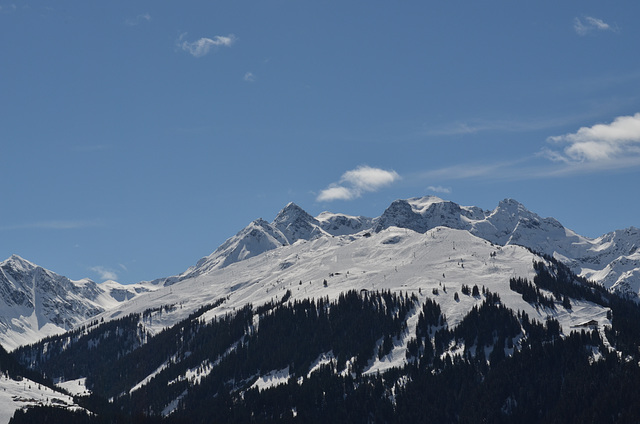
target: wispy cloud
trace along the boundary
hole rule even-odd
[[[562,135],[548,137],[546,146],[531,154],[511,160],[489,163],[465,163],[425,171],[407,176],[408,179],[421,182],[462,180],[467,179],[508,180],[516,180],[561,177],[565,176],[591,174],[601,172],[623,171],[632,168],[640,168],[640,112],[634,115],[617,117],[612,122],[579,128],[576,132]],[[430,190],[437,192],[440,186],[429,186]]]
[[[177,45],[183,50],[198,58],[204,56],[214,49],[220,47],[229,47],[234,44],[237,39],[232,33],[227,36],[216,36],[212,38],[201,38],[195,41],[191,42],[185,40],[187,33],[182,33],[177,41]]]
[[[640,112],[632,116],[623,116],[615,118],[610,124],[599,124],[589,127],[582,127],[577,132],[558,136],[549,137],[548,141],[555,144],[562,144],[566,145],[561,151],[550,149],[544,149],[544,155],[551,160],[566,163],[582,163],[601,164],[606,167],[610,167],[614,163],[624,164],[635,163],[635,161],[628,162],[634,158],[640,158]]]
[[[426,189],[432,192],[445,194],[449,194],[451,193],[451,189],[447,187],[437,186],[430,186]]]
[[[491,179],[501,179],[506,178],[511,179],[516,170],[518,170],[519,175],[524,175],[522,165],[532,159],[530,158],[501,162],[475,164],[471,163],[459,164],[420,172],[408,177],[417,181],[445,181],[484,178]],[[439,187],[429,187],[433,189]]]
[[[329,187],[321,191],[317,198],[318,202],[319,201],[349,200],[360,197],[366,192],[373,192],[391,184],[401,178],[395,171],[365,166],[359,166],[358,168],[345,172],[338,183],[331,184]]]
[[[101,280],[117,280],[118,276],[116,272],[111,269],[101,266],[95,266],[90,268],[90,270],[99,275]]]
[[[78,229],[101,226],[104,224],[99,220],[52,220],[50,221],[43,221],[28,223],[3,226],[0,226],[0,231],[31,229],[58,230],[69,230]]]
[[[475,134],[483,132],[509,132],[516,133],[543,130],[562,126],[580,119],[580,116],[567,116],[569,117],[536,118],[530,117],[526,119],[500,120],[478,119],[471,119],[464,121],[459,121],[431,128],[424,135],[433,136],[449,136]]]
[[[255,75],[251,72],[246,72],[243,78],[245,82],[255,82],[256,80],[256,79]]]
[[[573,27],[576,33],[581,36],[584,36],[593,31],[615,31],[615,29],[606,23],[602,20],[597,18],[587,16],[582,18],[574,17],[574,23]]]
[[[151,15],[148,13],[145,13],[138,15],[134,18],[129,18],[125,19],[125,25],[130,26],[135,26],[141,24],[139,23],[149,22],[152,20]]]

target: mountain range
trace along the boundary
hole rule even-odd
[[[271,223],[259,218],[226,241],[210,255],[199,260],[195,265],[179,275],[125,286],[112,281],[98,284],[88,279],[73,281],[42,268],[16,255],[0,263],[0,343],[9,349],[69,330],[102,313],[110,317],[120,309],[131,311],[143,308],[145,300],[131,301],[146,293],[151,297],[162,288],[187,280],[192,281],[206,279],[208,275],[229,275],[221,271],[233,264],[253,258],[298,243],[311,243],[304,255],[319,256],[323,251],[314,252],[315,246],[324,246],[332,239],[338,239],[340,245],[347,245],[360,237],[378,234],[393,228],[404,229],[420,234],[439,227],[463,231],[499,246],[517,245],[552,257],[564,263],[576,274],[602,285],[608,290],[629,298],[637,298],[640,292],[640,230],[634,227],[615,231],[594,239],[578,235],[553,218],[542,218],[511,198],[501,201],[493,211],[464,206],[430,196],[394,201],[378,218],[372,218],[325,212],[314,218],[293,202],[286,205]],[[296,260],[285,260],[277,265],[284,269],[294,264]],[[253,279],[261,280],[259,269]],[[252,281],[231,284],[246,285]],[[311,279],[324,278],[320,274]]]
[[[271,223],[259,218],[229,239],[211,254],[181,275],[158,280],[153,283],[166,285],[219,268],[301,240],[307,241],[322,237],[352,235],[364,231],[376,233],[391,227],[405,228],[421,233],[440,226],[454,229],[465,230],[478,237],[500,245],[519,245],[554,257],[566,264],[577,274],[596,282],[615,292],[625,296],[636,297],[640,292],[640,229],[633,227],[615,231],[594,239],[578,235],[553,218],[543,218],[528,210],[520,203],[511,199],[503,200],[493,211],[486,211],[476,207],[465,207],[434,196],[395,201],[377,218],[358,217],[324,212],[315,218],[293,203],[288,204]]]
[[[552,218],[542,218],[514,200],[504,200],[492,211],[462,206],[432,196],[395,201],[377,219],[324,212],[315,218],[291,202],[270,222],[258,218],[182,274],[126,286],[115,282],[71,281],[15,255],[0,264],[0,341],[11,351],[13,376],[18,363],[29,368],[29,384],[15,377],[0,380],[0,384],[11,397],[0,397],[1,410],[16,411],[15,422],[36,422],[62,412],[48,403],[48,379],[74,396],[55,394],[75,415],[62,418],[94,423],[126,422],[134,417],[144,422],[212,422],[262,422],[287,420],[305,422],[397,422],[433,420],[441,422],[573,422],[608,418],[615,410],[619,422],[634,422],[640,415],[632,398],[607,399],[608,393],[629,393],[640,376],[640,309],[637,295],[640,289],[640,232],[634,227],[592,239],[578,235]],[[574,395],[585,387],[592,387],[588,394]],[[86,418],[85,408],[99,418]]]

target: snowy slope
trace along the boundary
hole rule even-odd
[[[351,235],[364,231],[378,232],[391,227],[405,228],[421,233],[440,226],[467,231],[474,235],[499,245],[520,245],[554,257],[570,266],[575,273],[593,280],[624,295],[635,297],[640,293],[640,256],[637,250],[640,245],[640,230],[633,228],[612,232],[596,239],[580,236],[553,218],[543,218],[527,209],[514,199],[505,199],[491,212],[475,207],[462,206],[433,196],[394,201],[380,217],[372,219],[325,212],[314,218],[292,202],[286,206],[271,223],[261,219],[253,222],[228,240],[214,252],[181,275],[155,281],[154,284],[169,285],[250,258],[280,247],[291,245],[301,240],[308,241],[328,236]]]
[[[211,269],[149,293],[142,294],[132,301],[100,314],[96,318],[107,321],[151,308],[158,310],[140,323],[149,335],[154,335],[188,317],[194,310],[223,298],[227,300],[198,319],[206,321],[236,310],[250,302],[255,308],[273,300],[280,300],[290,291],[290,300],[313,298],[337,299],[341,293],[351,290],[388,290],[416,295],[421,305],[429,297],[440,305],[450,328],[455,327],[473,307],[482,304],[483,296],[462,295],[462,285],[479,286],[499,295],[503,304],[515,311],[524,311],[533,319],[543,322],[549,317],[556,317],[566,335],[573,330],[573,326],[592,320],[596,320],[601,328],[611,324],[607,316],[608,308],[586,301],[571,300],[572,309],[565,309],[559,303],[555,309],[537,307],[524,301],[522,295],[509,289],[509,280],[513,277],[522,277],[532,280],[535,274],[533,263],[544,259],[517,245],[500,246],[475,236],[468,231],[437,227],[422,233],[398,227],[389,227],[376,233],[362,232],[352,235],[302,240],[220,268]],[[374,373],[403,365],[406,361],[407,343],[414,336],[418,310],[413,310],[407,318],[407,331],[397,340],[391,353],[380,359],[375,356],[364,373]],[[286,369],[260,370],[255,386],[261,389],[280,384],[289,377]],[[149,383],[157,371],[138,382],[137,388]],[[199,368],[211,373],[212,362],[203,362]],[[191,381],[195,373],[189,371],[178,378]],[[324,357],[331,359],[331,352],[326,352]],[[174,308],[159,308],[165,305],[174,305]]]
[[[523,247],[512,245],[502,247],[472,235],[467,231],[438,227],[423,233],[395,227],[391,227],[372,234],[365,232],[347,236],[318,238],[275,249],[257,256],[186,278],[168,287],[163,287],[152,293],[141,294],[134,301],[121,304],[118,308],[101,313],[98,317],[106,320],[166,305],[181,305],[169,311],[156,314],[153,319],[144,323],[148,332],[154,334],[178,322],[203,305],[210,304],[221,298],[227,298],[226,302],[206,314],[205,320],[251,303],[256,307],[269,301],[281,299],[289,289],[292,299],[327,297],[332,300],[347,290],[387,290],[415,293],[421,298],[434,297],[440,304],[450,325],[455,325],[480,299],[460,295],[460,301],[454,300],[454,292],[460,294],[462,285],[477,285],[499,294],[507,307],[528,312],[531,317],[544,321],[548,315],[556,316],[565,329],[593,318],[607,324],[606,310],[598,305],[577,303],[571,312],[560,307],[555,311],[538,309],[523,301],[521,295],[509,290],[509,278],[517,276],[532,279],[534,275],[533,262],[544,260]]]
[[[493,211],[486,211],[473,207],[465,207],[434,197],[426,197],[395,201],[376,222],[376,231],[393,226],[412,229],[419,232],[440,226],[466,230],[479,237],[501,245],[520,245],[552,256],[570,266],[575,273],[588,278],[624,295],[635,297],[640,294],[640,258],[637,254],[637,250],[640,245],[640,230],[634,227],[606,234],[596,239],[581,236],[566,228],[554,218],[543,218],[528,210],[521,204],[511,199],[502,200]]]
[[[314,218],[294,203],[289,203],[278,214],[274,220],[270,223],[262,219],[255,220],[224,243],[210,255],[200,260],[197,264],[178,276],[155,280],[150,284],[165,286],[206,273],[211,270],[225,267],[233,263],[247,259],[277,248],[294,244],[301,239],[306,241],[322,237],[351,234],[371,227],[372,222],[371,218],[349,216],[342,214],[322,213],[318,218]]]
[[[26,408],[32,406],[51,406],[60,407],[72,410],[81,410],[82,408],[75,404],[72,397],[44,386],[25,378],[20,381],[9,378],[4,375],[0,374],[0,424],[7,424],[17,409]]]
[[[148,289],[138,285],[124,286],[114,282],[99,284],[87,279],[72,281],[65,277],[56,274],[15,255],[0,263],[0,342],[8,351],[22,344],[29,343],[49,335],[62,333],[105,310],[110,309]]]

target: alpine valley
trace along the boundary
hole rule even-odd
[[[640,230],[633,228],[611,232],[595,239],[580,236],[552,218],[542,218],[514,200],[503,200],[492,212],[431,197],[396,200],[377,219],[324,212],[315,218],[291,202],[270,222],[257,219],[180,275],[128,285],[112,282],[72,281],[14,255],[0,264],[0,342],[10,353],[0,348],[0,421],[90,423],[362,422],[525,423],[640,422],[640,405],[634,395],[640,381]]]

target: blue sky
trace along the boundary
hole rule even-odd
[[[0,1],[0,179],[3,191],[0,207],[0,259],[14,253],[73,279],[88,277],[98,281],[112,277],[125,284],[180,273],[256,218],[272,219],[291,200],[315,215],[325,210],[378,217],[394,199],[434,194],[461,204],[493,209],[503,198],[514,198],[539,215],[554,217],[581,234],[592,237],[640,223],[640,56],[638,52],[640,4],[636,1],[490,2],[370,1],[227,1],[158,2]]]

